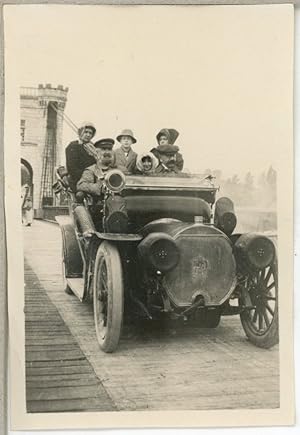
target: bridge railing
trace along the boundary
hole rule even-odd
[[[66,206],[44,206],[43,209],[43,219],[55,222],[55,216],[64,215],[68,215],[69,211],[69,208]]]

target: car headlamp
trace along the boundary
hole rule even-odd
[[[142,241],[141,241],[138,247],[138,251],[141,259],[148,267],[154,271],[167,272],[175,267],[178,263],[180,258],[180,254],[179,249],[176,243],[172,237],[164,233],[151,233]]]
[[[241,264],[246,264],[252,268],[257,269],[262,269],[266,267],[271,265],[275,257],[275,247],[272,241],[267,237],[263,235],[257,234],[247,233],[240,236],[237,240],[234,246],[234,250],[237,261]]]
[[[125,186],[125,176],[122,171],[121,171],[117,169],[113,169],[113,170],[108,171],[104,178],[104,182],[108,190],[109,190],[116,193],[121,192]]]

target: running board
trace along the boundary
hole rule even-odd
[[[79,299],[81,301],[83,300],[84,292],[84,279],[82,278],[67,278],[67,283],[70,288],[73,292]]]

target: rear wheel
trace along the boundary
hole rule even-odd
[[[104,240],[99,247],[97,253],[95,263],[93,286],[93,293],[94,315],[95,325],[97,338],[101,349],[105,352],[113,352],[117,347],[121,333],[124,307],[124,298],[123,279],[122,266],[119,253],[117,247]]]
[[[74,228],[71,224],[64,224],[60,226],[61,230],[62,238],[62,275],[63,279],[64,291],[68,294],[72,295],[73,293],[70,287],[67,282],[67,277],[77,278],[82,276],[83,265],[78,243],[76,237],[75,233]]]
[[[63,288],[66,294],[67,293],[68,295],[72,295],[74,294],[67,282],[66,273],[65,260],[64,251],[62,248],[62,270],[63,284]]]
[[[272,265],[260,270],[248,274],[245,278],[245,287],[249,294],[253,309],[245,309],[240,315],[243,328],[247,336],[252,343],[259,347],[266,348],[270,348],[279,342],[278,307],[278,277],[277,264],[275,261]],[[243,304],[242,297],[239,303]]]

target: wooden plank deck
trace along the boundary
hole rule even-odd
[[[47,410],[47,393],[43,393],[40,408],[35,398],[39,396],[38,375],[46,392],[52,397],[60,380],[65,383],[57,392],[55,406],[65,406],[64,410],[82,410],[83,399],[91,409],[96,409],[96,401],[109,397],[116,410],[187,410],[275,408],[279,406],[279,364],[278,345],[270,350],[256,348],[247,341],[238,317],[223,318],[219,327],[214,330],[201,329],[189,327],[179,328],[155,328],[152,324],[148,329],[129,328],[125,329],[116,354],[106,354],[100,351],[95,335],[92,304],[82,304],[76,297],[65,294],[62,289],[61,268],[61,250],[60,231],[57,225],[35,221],[32,227],[24,229],[25,255],[30,268],[26,268],[26,283],[31,279],[32,291],[27,291],[26,335],[28,396],[32,412]],[[38,311],[40,303],[36,296],[35,291],[49,298],[51,302],[42,314]],[[93,372],[100,383],[101,398],[93,396]],[[68,401],[63,397],[77,385],[82,389],[75,394],[71,393]],[[54,315],[57,308],[60,317],[52,318],[51,329],[46,320]],[[62,353],[68,357],[61,366],[60,359]],[[53,344],[53,354],[46,349]],[[103,397],[101,385],[108,395]],[[84,379],[86,384],[75,384]],[[90,398],[80,399],[80,394]],[[81,354],[75,344],[80,347]]]
[[[25,265],[26,282],[25,299],[25,332],[26,378],[26,392],[27,412],[60,412],[72,410],[81,411],[113,411],[115,407],[87,359],[54,305],[50,300],[38,279],[26,262]]]

